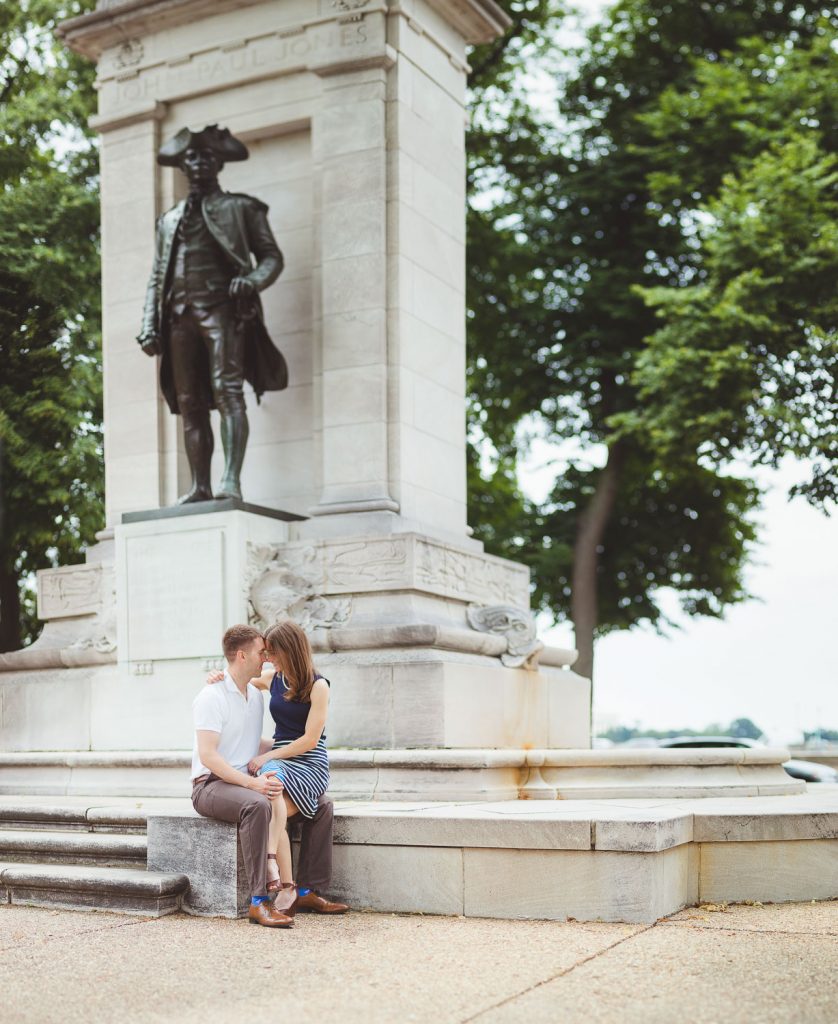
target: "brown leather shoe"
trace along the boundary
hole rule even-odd
[[[248,920],[252,923],[268,927],[274,927],[287,928],[292,927],[294,923],[292,918],[281,912],[275,909],[271,902],[266,900],[258,904],[251,904],[248,913]]]
[[[303,896],[298,896],[296,903],[296,910],[299,912],[312,912],[322,914],[344,914],[350,909],[347,905],[340,903],[327,900],[313,891],[311,891]]]

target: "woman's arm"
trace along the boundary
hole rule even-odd
[[[279,759],[288,759],[314,749],[319,741],[325,728],[328,710],[329,696],[329,686],[324,679],[320,679],[315,682],[311,692],[311,707],[306,722],[304,735],[285,746],[271,751],[271,757]]]
[[[275,673],[275,668],[271,665],[265,665],[260,676],[253,678],[250,682],[255,688],[265,691],[269,691],[273,677]]]
[[[272,666],[264,668],[260,676],[256,676],[248,682],[258,689],[266,691],[270,689],[271,682],[275,671]],[[206,683],[210,685],[217,683],[223,680],[225,673],[221,670],[214,670],[209,672],[206,678]]]

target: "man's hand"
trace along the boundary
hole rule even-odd
[[[232,279],[229,286],[229,294],[231,298],[248,298],[256,293],[256,287],[248,278],[239,276]]]
[[[206,678],[206,683],[209,685],[220,682],[224,679],[225,675],[224,671],[217,669],[209,672]]]
[[[150,356],[162,355],[162,344],[159,335],[155,333],[147,333],[143,332],[137,339],[144,353]]]
[[[276,777],[277,773],[273,771],[252,779],[251,788],[257,792],[270,798],[275,797],[282,793],[284,788],[282,782]]]

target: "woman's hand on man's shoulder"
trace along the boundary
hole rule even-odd
[[[209,685],[220,682],[224,679],[225,674],[223,670],[217,669],[209,672],[206,678],[206,684]]]

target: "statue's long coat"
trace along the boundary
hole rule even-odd
[[[260,292],[274,282],[283,269],[283,258],[267,220],[267,206],[255,198],[245,195],[219,191],[202,199],[202,211],[207,228],[230,261],[232,276],[247,277]],[[158,335],[162,345],[160,376],[161,390],[173,414],[179,413],[172,372],[168,320],[165,307],[170,281],[176,236],[186,205],[185,199],[162,215],[157,222],[155,258],[146,296],[141,336]],[[241,321],[245,334],[244,378],[251,384],[258,399],[264,391],[283,390],[288,384],[287,363],[270,338],[265,327],[260,300],[255,296],[250,302],[253,315]],[[214,407],[208,369],[205,385],[210,406]],[[251,255],[257,260],[254,267]]]

